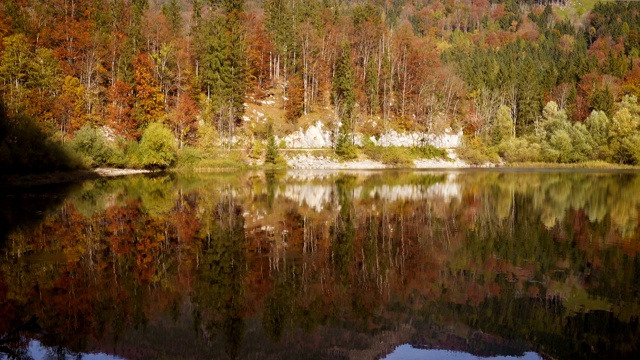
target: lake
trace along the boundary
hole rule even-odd
[[[172,359],[473,359],[477,357],[506,359],[635,358],[640,354],[640,175],[623,172],[492,170],[442,171],[382,171],[366,172],[295,171],[192,174],[160,174],[88,181],[74,184],[0,191],[0,358]]]

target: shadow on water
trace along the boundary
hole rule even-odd
[[[26,187],[0,187],[0,249],[4,247],[8,235],[12,232],[19,229],[25,230],[35,227],[53,210],[58,208],[72,192],[78,188],[80,184],[74,183],[66,183],[53,185]]]
[[[5,108],[3,100],[0,96],[0,176],[19,174],[32,174],[55,171],[61,171],[82,168],[80,160],[66,148],[59,140],[47,133],[37,124],[35,119],[22,115],[10,115]]]

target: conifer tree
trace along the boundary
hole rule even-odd
[[[231,111],[231,116],[237,120],[244,112],[244,100],[247,89],[247,82],[246,47],[243,27],[240,18],[240,14],[243,9],[243,1],[225,0],[222,5],[225,12],[224,16],[217,16],[211,21],[205,25],[205,36],[201,40],[205,42],[201,52],[201,74],[203,90],[212,101],[215,110],[227,109]]]
[[[275,164],[278,157],[278,146],[277,146],[272,124],[271,123],[268,125],[267,136],[267,147],[265,157],[265,163]]]
[[[371,57],[368,62],[367,65],[365,84],[365,90],[366,92],[370,117],[379,112],[379,78],[377,65],[374,57]]]
[[[275,56],[273,60],[273,76],[274,80],[278,81],[280,76],[280,69],[282,65],[285,72],[288,53],[293,47],[293,36],[294,32],[291,12],[288,9],[284,0],[268,0],[265,5],[265,11],[267,16],[266,23],[266,29],[270,34],[275,45]]]
[[[171,26],[171,29],[176,36],[179,35],[182,30],[182,19],[180,11],[181,11],[180,5],[177,0],[169,0],[168,3],[162,6],[162,12],[169,21]]]
[[[345,44],[336,65],[332,91],[332,100],[341,123],[335,146],[335,150],[338,155],[344,158],[351,158],[355,157],[355,151],[353,148],[352,134],[353,130],[353,113],[355,105],[355,81],[351,61],[349,45]]]

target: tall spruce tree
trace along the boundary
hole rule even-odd
[[[335,74],[333,81],[332,94],[331,98],[336,110],[336,113],[341,123],[336,141],[335,148],[336,154],[344,158],[354,158],[356,154],[354,149],[352,136],[353,132],[353,114],[355,106],[355,81],[351,62],[350,49],[347,43],[342,48],[342,52],[336,63]]]
[[[268,163],[275,164],[279,155],[278,152],[278,147],[276,141],[275,135],[273,129],[273,125],[269,122],[267,133],[267,147],[265,157],[265,162]]]
[[[171,30],[173,31],[174,35],[179,36],[182,30],[182,25],[181,6],[177,0],[170,0],[162,6],[162,12],[169,21],[171,26]]]
[[[199,61],[201,68],[200,73],[203,90],[212,101],[216,113],[226,108],[230,113],[232,118],[236,120],[240,118],[244,112],[244,100],[248,85],[247,79],[246,50],[245,35],[240,16],[243,9],[243,1],[231,0],[211,1],[220,5],[224,11],[224,15],[214,15],[214,19],[203,25],[205,29],[200,39],[204,42],[200,49],[201,54]]]

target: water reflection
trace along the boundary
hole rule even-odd
[[[161,175],[85,182],[51,204],[39,218],[7,216],[0,265],[0,336],[11,353],[27,357],[30,339],[65,354],[105,353],[125,358],[381,358],[403,344],[422,349],[446,349],[479,356],[530,356],[532,351],[545,358],[629,358],[638,355],[640,303],[639,177],[627,173],[427,172],[382,172],[362,173],[253,173],[194,176]],[[41,331],[9,336],[36,315]]]
[[[478,360],[477,356],[467,353],[459,351],[428,349],[422,349],[413,347],[406,344],[397,347],[392,353],[383,358],[386,360],[409,360],[430,359],[434,360],[438,359],[455,360]],[[542,359],[539,355],[533,352],[528,352],[520,356],[499,356],[483,357],[483,359],[492,360],[514,360],[518,359],[527,360],[535,360]]]

